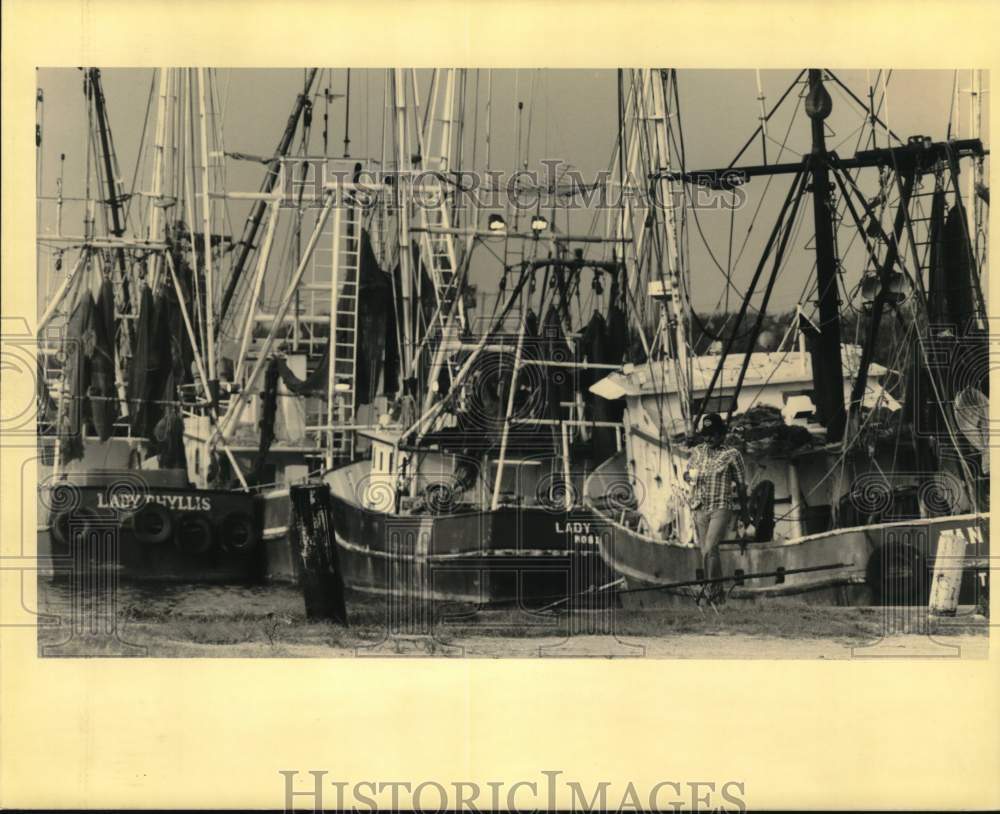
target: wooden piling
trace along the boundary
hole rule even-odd
[[[941,532],[938,541],[929,604],[930,614],[937,616],[954,616],[957,610],[964,567],[967,541],[964,532],[958,529],[946,529]]]
[[[291,516],[289,526],[289,534],[298,580],[305,602],[307,620],[331,621],[348,626],[343,572],[340,566],[334,532],[332,507],[329,486],[323,482],[290,486]]]

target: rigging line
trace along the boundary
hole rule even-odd
[[[804,171],[800,170],[793,179],[775,224],[772,230],[746,294],[743,298],[734,329],[734,333],[740,326],[747,310],[751,298],[769,257],[775,241],[782,229],[787,211],[793,201],[798,201],[801,197],[800,187],[804,186],[806,175]],[[731,335],[727,341],[701,403],[695,422],[704,414],[704,407],[710,397],[722,370],[726,357],[730,353],[735,337]]]
[[[492,148],[491,133],[493,89],[493,69],[487,69],[487,93],[485,109],[485,164],[486,174],[489,174],[491,163],[491,152]]]
[[[889,69],[886,73],[883,79],[883,98],[885,109],[885,118],[887,124],[889,120],[888,84],[894,70]],[[887,135],[886,145],[887,147],[891,146]]]
[[[365,91],[363,97],[364,101],[363,136],[363,155],[368,156],[372,155],[370,140],[370,102],[371,92],[370,87],[371,73],[370,69],[365,68],[363,71]]]
[[[875,146],[875,135],[876,131],[873,118],[876,111],[874,98],[875,94],[875,89],[881,75],[881,69],[876,75],[874,83],[872,82],[870,70],[866,70],[866,80],[868,84],[867,92],[868,102],[866,110],[868,114],[868,120],[871,126],[869,141],[870,146]]]
[[[480,89],[481,69],[476,68],[475,71],[475,85],[473,111],[472,156],[471,160],[472,166],[472,171],[476,172],[477,160],[478,132],[479,120],[479,99]],[[477,224],[472,224],[474,229]]]
[[[92,237],[92,221],[90,221],[91,209],[91,153],[93,137],[93,113],[90,101],[90,84],[89,75],[84,73],[84,89],[87,125],[83,146],[85,157],[85,195],[86,201],[84,213],[84,235],[88,238]],[[91,224],[90,229],[87,224]]]
[[[723,300],[728,294],[730,286],[739,294],[741,293],[731,281],[731,274],[739,264],[745,250],[749,242],[749,238],[768,192],[775,176],[771,175],[767,179],[764,189],[755,208],[736,259],[732,264],[729,274],[729,285],[720,296],[713,311],[717,312]],[[802,100],[801,95],[792,114],[777,156],[774,161],[779,161],[784,152]],[[711,258],[721,273],[726,274],[712,252],[702,231],[696,209],[693,214],[696,227]],[[798,78],[789,89],[798,83]],[[690,311],[694,312],[692,303]],[[781,97],[787,95],[788,91]],[[729,320],[727,316],[727,324]]]
[[[901,145],[905,143],[889,127],[887,123],[883,123],[876,114],[871,114],[869,108],[851,91],[849,87],[838,78],[829,68],[825,69],[828,76],[849,95],[851,99],[872,116],[874,120],[872,124],[876,123],[882,126],[886,131],[888,136],[895,139]]]
[[[856,229],[847,250],[849,252],[856,238],[864,232],[864,227],[849,197],[849,191],[843,181],[841,176],[847,177],[867,214],[872,218],[873,214],[861,192],[850,175],[832,166],[833,175],[842,193],[844,206],[850,213],[855,224]],[[865,244],[869,260],[874,267],[881,266],[881,261],[866,239]],[[904,254],[897,246],[897,256],[893,266],[900,266],[904,274],[910,276],[900,255]],[[879,226],[880,238],[888,248],[890,241],[896,243],[902,242],[889,236]]]
[[[615,132],[612,138],[610,156],[607,163],[609,178],[614,171],[615,164],[618,159],[620,132]],[[602,214],[599,207],[591,216],[591,223],[587,233],[592,234],[596,232]],[[611,238],[612,228],[612,221],[609,216],[606,225],[606,235]],[[603,246],[605,260],[608,259],[607,253],[613,245],[609,242]],[[631,82],[629,92],[629,98],[631,100],[635,82]],[[567,207],[567,232],[571,231],[569,227],[569,212]],[[567,164],[566,169],[575,169],[572,165]],[[607,191],[607,184],[603,184],[602,189]],[[588,246],[586,252],[591,251]]]
[[[778,364],[774,366],[766,379],[752,398],[744,413],[753,407],[763,394],[764,390],[776,373],[781,365],[787,357],[795,348],[794,343],[789,343],[789,347],[784,352]],[[795,322],[797,318],[797,313],[790,322],[779,344],[779,351],[787,338],[797,330]],[[794,243],[797,239],[800,228],[805,219],[803,209],[796,221],[795,231],[790,242]],[[780,269],[778,273],[786,268],[790,258],[786,255],[782,260]],[[752,346],[747,350],[748,356],[752,350]]]
[[[686,171],[686,147],[684,141],[681,109],[676,71],[673,71],[673,87],[682,173]],[[732,245],[734,225],[736,196],[734,192],[730,212],[730,228],[726,276],[727,283],[723,293],[728,309],[730,288],[733,288],[732,279]],[[691,322],[697,322],[700,329],[705,333],[705,326],[695,310],[689,285],[690,281],[681,276],[681,292],[685,299],[687,308],[689,327]],[[687,214],[688,206],[682,206],[682,237],[686,251],[686,266],[690,271],[690,246]],[[696,227],[707,249],[707,241],[703,233],[695,211]]]
[[[875,90],[879,81],[882,76],[881,68],[876,75],[875,85],[870,88],[871,107],[872,111],[871,115],[876,116],[880,113],[884,105],[887,104],[887,84],[883,82],[882,94],[879,99],[878,105],[874,107],[874,100]],[[877,147],[877,130],[872,122],[870,141],[872,147]],[[860,167],[855,172],[860,172]]]
[[[953,121],[955,116],[956,104],[960,104],[959,89],[959,69],[954,70],[954,76],[952,88],[951,99],[949,107],[949,115],[946,133],[946,140],[950,141],[952,137],[952,129]]]
[[[738,295],[741,293],[732,280],[731,273],[724,269],[712,250],[702,228],[697,212],[697,206],[690,206],[692,213],[694,224],[706,251],[717,271],[723,276],[726,281],[723,297],[732,289]],[[690,192],[684,184],[684,190],[685,198],[691,205]]]
[[[845,301],[854,313],[859,313],[858,309],[852,304],[854,297],[847,295],[846,280],[842,272],[838,274],[838,282],[844,287],[845,295]],[[841,173],[850,179],[858,194],[863,199],[862,194],[856,183],[856,179],[862,169],[857,168],[851,171]],[[870,89],[870,97],[874,115],[881,111],[884,96],[880,99],[877,107],[874,106],[874,85]],[[842,256],[849,254],[861,232],[855,231]],[[850,205],[850,201],[846,198],[841,201],[838,216],[841,220],[844,213]],[[876,131],[873,122],[869,137],[869,141],[872,146],[876,146]],[[855,153],[859,150],[865,133],[862,128],[855,147]],[[868,241],[866,237],[865,247],[871,257]],[[884,197],[884,185],[881,185],[880,194]],[[882,75],[880,70],[875,82]],[[878,262],[874,257],[873,261],[877,266]],[[812,271],[815,272],[815,260]],[[860,280],[856,287],[860,289]],[[873,217],[874,213],[868,213]]]
[[[465,123],[468,100],[468,69],[463,69],[458,72],[455,83],[458,87],[455,94],[458,99],[458,119],[453,124],[448,146],[449,154],[449,170],[454,173],[457,168],[458,172],[452,183],[456,190],[452,203],[451,210],[453,219],[451,224],[456,227],[465,222],[465,210],[463,197],[458,193],[461,189],[461,171],[465,166],[465,150],[467,135]],[[464,251],[464,247],[456,240],[456,251]],[[445,113],[450,117],[454,115],[450,110]],[[460,260],[465,264],[466,258],[461,256]]]
[[[643,178],[653,178],[659,173],[660,169],[669,165],[670,150],[669,104],[670,94],[667,86],[668,80],[661,69],[653,69],[649,71],[650,92],[654,99],[648,99],[645,90],[645,78],[642,71],[639,72],[638,81],[639,87],[633,95],[637,120],[645,124],[638,125],[639,135],[638,157]],[[658,279],[664,290],[668,290],[666,274],[672,273],[671,266],[679,262],[679,252],[676,256],[664,255],[677,247],[665,246],[673,202],[670,198],[670,180],[667,184],[668,195],[663,200],[663,211],[659,211],[660,223],[654,218],[647,231],[648,239],[644,241],[642,257],[637,254],[633,243],[627,247],[633,249],[637,270],[641,272],[641,265],[643,261],[651,268],[655,260]],[[655,87],[658,83],[661,87],[666,133],[665,147],[667,151],[666,155],[661,154],[659,140],[655,133],[650,134],[648,123],[651,119],[648,104],[655,104]],[[675,347],[675,366],[679,368],[681,349]],[[656,193],[650,195],[652,207],[656,207]],[[652,340],[651,349],[662,335],[658,333]],[[634,220],[629,224],[634,237]],[[662,427],[662,408],[657,404],[661,412],[660,418]],[[662,225],[662,230],[654,227]],[[661,309],[659,319],[663,319]]]
[[[739,264],[749,241],[750,235],[773,180],[777,176],[770,175],[752,216],[739,251],[733,265],[735,269]],[[775,159],[775,163],[779,162],[786,149],[789,138],[804,97],[799,96],[796,106],[791,115],[785,135],[781,143],[778,154]]]
[[[681,220],[678,238],[681,248],[678,253],[679,275],[682,295],[686,296],[687,304],[688,327],[687,332],[690,338],[691,320],[694,308],[691,301],[690,282],[690,239],[689,220],[687,216],[687,208],[682,202],[681,211]],[[674,101],[674,109],[677,119],[675,145],[678,149],[681,165],[686,168],[686,149],[679,96],[679,83],[676,69],[671,69],[670,75]],[[672,137],[675,129],[670,126],[668,121],[668,131]],[[688,269],[687,278],[679,269]],[[726,292],[728,299],[728,286]]]
[[[225,85],[220,114],[224,122],[225,119],[226,111],[228,107],[228,103],[230,95],[232,73],[232,69],[228,69],[226,73]]]
[[[139,146],[136,159],[136,164],[132,178],[132,183],[128,200],[125,209],[124,218],[127,224],[132,201],[135,194],[139,176],[140,165],[144,154],[144,146],[149,120],[151,105],[155,91],[157,69],[153,69],[151,78],[149,95],[148,95],[142,130],[140,135]]]
[[[829,151],[835,153],[843,145],[856,134],[861,133],[862,137],[867,124],[863,123],[853,130],[833,146]]]
[[[207,72],[208,77],[209,101],[213,126],[213,133],[217,155],[215,168],[216,184],[222,190],[228,189],[228,179],[227,166],[225,162],[225,146],[223,121],[219,113],[219,94],[217,80],[217,69],[211,69]],[[224,197],[217,205],[221,204],[223,221],[230,234],[234,233],[229,200]],[[231,272],[235,257],[230,253],[229,258],[229,267]],[[225,252],[220,241],[220,253],[224,256]],[[221,273],[218,280],[221,284]],[[220,256],[220,267],[222,258]]]
[[[733,283],[731,277],[731,263],[728,271],[724,270],[712,251],[701,225],[697,212],[697,207],[692,207],[692,213],[696,228],[708,254],[719,271],[726,279],[727,285],[724,291],[724,296],[728,296],[731,287],[738,295],[740,293]],[[683,129],[680,109],[679,92],[675,80],[673,87],[677,118],[680,144],[680,161],[682,174],[686,174],[686,153],[683,138]],[[690,191],[686,183],[681,184],[682,189],[686,200],[690,202]],[[732,213],[735,207],[731,207],[731,218],[734,217]],[[694,304],[690,304],[692,312]],[[731,256],[731,241],[730,243],[730,258]]]
[[[544,97],[545,122],[543,151],[546,158],[550,155],[550,128],[551,110],[552,106],[549,94],[548,82],[542,84],[542,90]]]
[[[35,193],[36,201],[35,214],[36,232],[40,232],[42,228],[42,216],[44,184],[44,153],[43,140],[45,136],[44,109],[44,88],[38,87],[36,93],[36,186]],[[45,281],[44,286],[46,292],[51,291],[52,281],[51,255],[43,273]],[[42,273],[42,266],[41,245],[37,244],[35,252],[38,271]]]
[[[663,248],[660,242],[660,230],[653,230],[657,223],[656,218],[648,227],[650,238],[643,246],[643,256],[639,257],[633,243],[629,246],[633,251],[637,268],[636,281],[637,291],[641,283],[641,267],[644,260],[649,264],[655,259],[660,281],[664,282],[663,261]],[[637,330],[646,350],[645,362],[652,381],[656,382],[658,367],[653,366],[653,353],[659,334],[652,339],[648,346],[644,338],[644,324],[648,315],[635,301],[636,294],[628,285],[626,278],[621,284],[627,299],[632,298],[633,311],[637,316]],[[637,125],[639,148],[639,161],[644,165],[646,178],[651,176],[649,163],[654,150],[648,128],[641,125]],[[635,118],[639,121],[648,121],[648,117],[644,117],[646,99],[642,91],[643,79],[641,72],[638,78],[639,88],[636,87],[636,77],[633,71],[629,96],[635,106]],[[665,429],[664,399],[656,398],[658,427]],[[658,168],[666,163],[667,157],[660,155],[658,143],[655,148],[655,157]],[[650,78],[651,83],[664,81],[661,73],[654,69]],[[664,89],[664,114],[669,122],[667,103],[669,96]],[[625,144],[619,146],[619,156],[626,154]],[[622,270],[627,269],[626,258],[622,257]],[[669,435],[664,431],[660,434],[666,438],[669,447]],[[660,449],[658,457],[664,453]]]
[[[530,161],[530,146],[534,109],[536,80],[540,73],[540,69],[536,69],[531,78],[531,82],[529,86],[528,118],[525,142],[525,150],[523,166],[526,170]]]
[[[874,214],[866,198],[854,179],[847,173],[834,171],[834,178],[839,180],[842,176],[849,181],[852,189],[862,207],[879,229],[879,237],[888,246],[891,238],[874,219]],[[913,281],[903,257],[906,252],[900,248],[894,265],[899,267],[900,271]],[[904,215],[908,238],[912,241],[912,229],[908,210]],[[915,282],[919,292],[926,298],[922,280],[918,274]],[[902,178],[900,171],[896,170],[894,172],[897,188],[901,188]],[[841,188],[845,196],[845,206],[847,206],[846,189]],[[894,201],[898,208],[902,195]]]
[[[799,299],[800,303],[809,297],[816,285],[814,276],[816,264],[814,259],[811,271],[807,277],[804,287]],[[844,253],[845,255],[850,252],[858,236],[856,231],[852,237]],[[860,167],[852,171],[845,174],[853,180],[860,172]],[[862,132],[859,136],[855,151],[856,153],[860,146],[861,142],[864,136]],[[838,281],[846,287],[846,280],[843,279],[842,274],[838,274]],[[846,300],[853,311],[857,312],[857,310],[851,303],[852,298],[848,297]],[[842,217],[846,204],[843,200],[840,205],[841,209],[840,216]],[[881,110],[881,99],[880,101],[877,110]],[[874,130],[870,137],[874,139]]]
[[[654,163],[657,168],[667,162],[670,154],[661,156],[655,134],[650,133],[648,123],[652,117],[648,106],[652,103],[643,89],[643,79],[640,74],[640,91],[634,94],[635,116],[638,121],[643,123],[638,126],[638,138],[637,159],[640,165],[639,169],[642,177],[651,178],[654,174]],[[641,256],[635,249],[635,242],[623,247],[623,252],[632,249],[637,268],[640,272],[644,259],[648,264],[654,259],[660,281],[665,284],[663,273],[665,251],[664,247],[665,235],[660,229],[649,229],[648,236],[643,242]],[[658,82],[663,83],[661,71],[654,69],[650,71],[651,93],[653,84]],[[630,232],[635,233],[635,211],[629,221]],[[664,89],[664,113],[666,116],[669,96]],[[663,218],[663,227],[667,226],[666,213],[660,213]],[[669,150],[669,134],[666,148]]]
[[[729,164],[727,169],[731,169],[736,163],[747,149],[751,146],[760,132],[763,124],[770,120],[771,116],[775,113],[789,94],[799,83],[807,69],[802,69],[793,81],[784,92],[774,106],[763,119],[763,123],[756,128],[748,140]]]
[[[733,398],[727,417],[727,423],[731,418],[738,405],[738,396],[743,384],[752,354],[753,345],[759,334],[774,285],[781,270],[785,250],[794,228],[806,185],[804,173],[790,214],[775,256],[774,267],[765,290],[753,331],[753,340],[744,357],[739,375],[734,389]]]
[[[725,318],[717,333],[708,326],[712,316],[708,316],[708,322],[702,320],[701,316],[694,310],[693,305],[690,301],[690,295],[686,294],[691,310],[691,314],[692,318],[702,335],[712,341],[723,341],[727,336],[723,333],[726,327],[735,315],[725,312]],[[749,328],[745,333],[735,335],[736,339],[741,340],[750,335],[751,331]]]
[[[349,134],[350,122],[351,75],[351,68],[346,68],[346,85],[345,108],[344,151],[344,158],[350,158],[350,138]]]
[[[916,178],[920,178],[918,172],[909,172],[905,179],[900,179],[900,175],[897,171],[896,176],[897,184],[900,188],[900,197],[897,209],[891,244],[887,241],[888,251],[897,252],[894,260],[901,261],[900,255],[904,250],[899,249],[900,239],[903,235],[900,225],[905,226],[907,235],[917,268],[916,277],[920,278],[920,259],[917,255],[910,218],[909,208],[912,202],[911,197]],[[870,362],[874,349],[875,336],[882,315],[881,298],[877,298],[875,303],[880,309],[874,313],[865,344],[865,351],[862,362],[867,358]],[[926,294],[923,290],[923,280],[919,279],[913,287],[919,292],[922,302],[926,303]],[[852,402],[860,401],[861,395],[852,395]],[[901,264],[907,277],[912,279],[906,269],[905,264]],[[861,204],[867,208],[867,203]],[[945,415],[946,423],[949,418]]]
[[[973,482],[972,474],[964,457],[950,420],[947,410],[941,408],[941,414],[951,442],[958,455],[965,476],[968,483]],[[917,287],[921,295],[919,298],[910,298],[910,309],[915,322],[917,306],[914,302],[919,299],[926,309],[927,300],[920,273],[917,273],[918,281]],[[908,211],[904,210],[904,221],[910,249],[912,254],[916,255],[916,249],[913,232],[913,227]],[[917,342],[923,354],[928,370],[934,368],[926,349],[922,332],[917,332]],[[936,376],[932,372],[929,377],[934,393],[934,398],[940,407],[946,402],[942,399]],[[914,256],[914,260],[919,270],[919,257]],[[901,175],[896,171],[897,184],[901,183],[899,179]],[[929,319],[929,315],[921,312],[921,316]]]
[[[619,68],[617,72],[618,157],[619,183],[619,235],[622,241],[619,250],[622,261],[626,251],[624,242],[625,234],[624,175],[624,168],[626,157],[626,147],[624,118],[625,114],[624,106],[625,104],[623,78],[623,69]]]
[[[226,162],[225,149],[224,114],[220,112],[220,95],[218,85],[218,69],[211,69],[208,73],[209,82],[210,100],[213,116],[215,144],[217,153],[216,164],[216,178],[223,191],[229,188],[228,166]],[[227,198],[223,198],[221,202],[224,223],[231,235],[234,231],[231,214],[230,203]],[[234,258],[230,255],[230,269]]]
[[[732,259],[733,243],[735,220],[735,211],[736,197],[735,192],[732,196],[732,200],[730,208],[730,223],[728,239],[728,245],[727,268],[726,273],[727,279],[731,280],[732,270]],[[730,287],[728,285],[725,290],[725,313],[729,313],[729,307],[730,303],[729,296]]]
[[[685,285],[679,264],[681,260],[681,249],[677,242],[681,236],[677,234],[671,185],[668,179],[664,202],[671,202],[663,214],[665,234],[657,234],[653,241],[653,252],[656,256],[661,284],[667,290],[664,274],[665,265],[671,276],[671,287],[676,274],[682,293]],[[674,326],[674,375],[681,398],[680,411],[686,429],[691,428],[690,384],[691,368],[688,353],[690,342],[684,331],[685,322],[682,302],[681,308],[673,315],[680,325]],[[676,70],[667,71],[658,70],[650,75],[654,88],[659,84],[663,98],[664,125],[667,131],[663,146],[667,154],[660,154],[661,146],[657,137],[655,154],[658,176],[661,167],[670,167],[670,158],[670,85],[672,81],[679,138],[683,138]],[[662,400],[657,400],[661,430],[664,424]],[[681,225],[685,222],[686,204],[681,202]],[[662,260],[665,252],[669,253],[666,265]],[[681,161],[687,160],[682,150]]]
[[[944,424],[948,432],[949,441],[957,453],[957,457],[966,479],[966,486],[974,483],[975,479],[966,460],[947,410],[942,408],[941,413],[944,420]],[[916,331],[917,343],[920,349],[928,369],[934,367],[930,363],[930,356],[924,343],[922,332]],[[940,407],[945,404],[935,375],[931,374],[928,378],[934,391],[934,398]],[[970,489],[970,496],[974,511],[978,511],[978,499],[974,492]],[[911,311],[916,310],[911,297]]]
[[[910,325],[903,338],[903,342],[899,343],[898,356],[893,362],[894,368],[897,366],[902,370],[902,357],[905,352],[908,356],[911,345],[909,336],[914,325]],[[891,468],[894,472],[897,467],[902,437],[903,422],[899,421],[895,436],[891,464]],[[894,385],[898,387],[903,377],[897,373]]]

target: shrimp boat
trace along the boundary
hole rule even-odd
[[[674,71],[634,71],[623,84],[622,155],[640,154],[662,188],[668,225],[698,218],[688,207],[692,190],[752,195],[755,188],[792,179],[739,310],[720,333],[707,329],[691,306],[691,291],[706,273],[687,264],[686,230],[665,229],[666,251],[654,262],[631,250],[626,265],[661,312],[654,351],[596,382],[591,393],[624,406],[624,447],[588,476],[582,500],[601,520],[600,555],[621,580],[621,598],[629,604],[652,606],[688,601],[705,579],[683,475],[700,415],[717,411],[729,418],[727,442],[742,450],[747,465],[751,523],[745,527],[735,519],[719,549],[729,597],[750,600],[793,595],[811,602],[839,604],[927,604],[939,548],[946,546],[963,602],[984,604],[989,538],[987,327],[983,292],[987,191],[983,185],[987,152],[978,136],[936,142],[920,135],[901,140],[880,119],[879,89],[872,85],[866,104],[830,70],[803,70],[769,113],[761,103],[761,125],[727,168],[690,170],[664,147],[684,143],[679,132],[658,141],[646,137],[649,127],[679,127],[677,76]],[[778,347],[758,350],[771,293],[801,222],[811,222],[815,267],[805,286],[817,299],[800,302]],[[767,162],[766,126],[783,100],[798,96],[812,133],[808,152],[796,160]],[[832,99],[826,86],[835,84],[866,118],[855,154],[843,157],[826,145]],[[741,166],[736,163],[759,135],[764,146],[763,164]],[[619,233],[631,237],[652,226],[625,212]],[[663,123],[647,121],[657,99],[673,100]],[[762,277],[767,283],[750,318],[750,304]],[[844,341],[851,314],[858,344]],[[701,348],[692,340],[693,326],[701,328]],[[862,251],[838,253],[838,248],[861,244]],[[704,340],[714,340],[714,352],[704,352]],[[848,274],[859,283],[847,291]]]
[[[621,262],[585,255],[585,248],[608,241],[556,229],[556,219],[461,199],[463,125],[459,104],[471,86],[467,70],[386,71],[386,116],[381,157],[288,161],[284,172],[297,179],[304,248],[294,264],[284,266],[281,289],[265,308],[259,290],[268,273],[269,239],[264,239],[254,275],[231,279],[235,301],[246,304],[232,319],[242,337],[233,398],[214,429],[205,418],[189,435],[208,454],[217,443],[267,462],[256,495],[269,581],[293,581],[299,568],[288,536],[294,521],[289,488],[301,482],[329,486],[338,557],[348,589],[432,601],[539,604],[605,584],[609,579],[579,497],[586,473],[620,445],[620,422],[610,408],[603,417],[590,415],[585,387],[624,361],[618,297],[604,296],[585,314],[570,304],[583,278],[603,280],[609,291],[622,291]],[[479,315],[469,270],[485,256],[503,257],[492,273],[500,291],[490,314]],[[278,219],[282,202],[263,195],[264,218]]]
[[[194,581],[258,581],[265,571],[254,495],[246,479],[250,472],[223,443],[209,453],[191,443],[190,426],[214,425],[232,397],[232,380],[215,345],[215,299],[222,279],[246,263],[260,220],[252,211],[239,244],[219,230],[225,218],[219,197],[225,156],[218,91],[213,70],[154,69],[136,174],[127,187],[118,164],[101,70],[82,69],[86,136],[82,186],[70,186],[63,153],[54,197],[38,186],[40,291],[38,440],[40,449],[38,540],[41,573],[62,577],[92,567],[112,568],[128,579]],[[299,96],[263,183],[265,191],[274,187],[280,157],[287,153],[308,99]],[[62,225],[81,216],[82,234],[66,234]],[[38,124],[39,174],[42,178],[43,130]]]

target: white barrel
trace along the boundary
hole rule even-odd
[[[958,606],[960,589],[964,566],[967,541],[961,530],[955,529],[942,530],[939,536],[931,588],[929,608],[932,615],[951,616],[955,615]]]

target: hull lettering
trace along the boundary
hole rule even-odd
[[[110,496],[104,493],[97,493],[97,509],[112,509],[118,511],[128,511],[135,510],[146,503],[153,502],[175,511],[211,511],[212,507],[211,498],[197,495],[144,495],[114,494]]]

